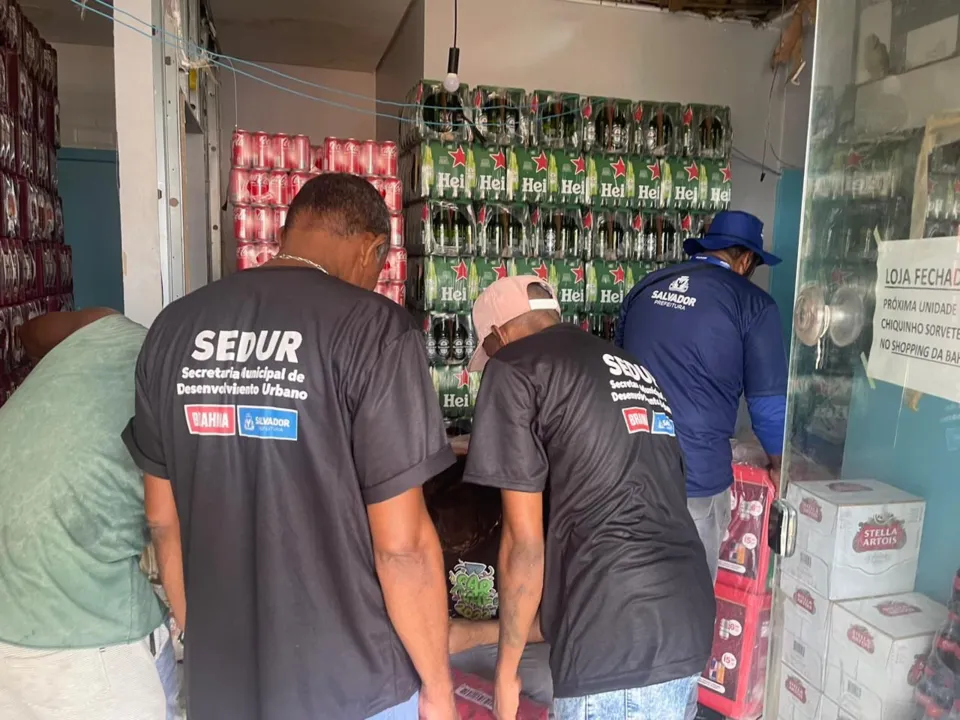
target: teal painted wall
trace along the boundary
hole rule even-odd
[[[117,167],[117,155],[115,151],[63,148],[58,153],[59,191],[62,198],[66,242],[73,248],[74,295],[76,307],[109,307],[123,312],[122,255]]]
[[[770,270],[770,293],[778,304],[785,341],[789,350],[792,338],[792,312],[795,296],[804,175],[803,170],[793,169],[784,169],[778,183],[772,243],[772,251],[784,261]]]

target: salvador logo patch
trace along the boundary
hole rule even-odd
[[[295,442],[298,438],[298,411],[294,410],[261,406],[237,406],[238,434],[242,437],[261,439],[288,440]]]

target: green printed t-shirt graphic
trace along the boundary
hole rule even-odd
[[[0,411],[0,534],[0,642],[39,648],[83,648],[125,643],[144,637],[161,624],[163,616],[159,601],[139,567],[139,557],[146,544],[142,477],[121,440],[121,434],[134,410],[134,369],[147,330],[121,315],[104,317],[69,336],[39,363],[24,383]]]

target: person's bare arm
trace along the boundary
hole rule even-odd
[[[72,312],[55,312],[39,316],[28,321],[20,328],[19,333],[25,352],[34,361],[42,358],[62,341],[81,328],[117,311],[107,308],[90,308]]]
[[[503,523],[501,545],[499,556],[500,582],[500,632],[496,673],[496,702],[498,706],[498,717],[515,717],[519,694],[518,672],[520,661],[541,601],[543,582],[545,542],[544,538],[542,493],[503,490]]]
[[[449,642],[451,655],[471,649],[479,646],[497,644],[500,636],[498,620],[484,620],[476,621],[459,618],[455,618],[450,620],[450,637]],[[543,642],[538,616],[533,622],[527,639],[527,643],[538,643]]]
[[[387,500],[367,506],[373,544],[376,571],[382,588],[388,614],[421,679],[423,692],[434,702],[441,699],[453,713],[452,682],[449,664],[447,600],[442,553],[437,533],[427,511],[421,488],[417,487]]]
[[[170,482],[146,473],[144,477],[145,491],[145,514],[154,547],[162,585],[176,623],[183,632],[186,628],[186,604],[179,519]]]

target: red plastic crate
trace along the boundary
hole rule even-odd
[[[754,720],[762,715],[770,630],[771,593],[759,595],[725,585],[718,581],[715,590],[717,601],[717,612],[711,656],[700,679],[699,703],[733,720]]]
[[[493,707],[493,698],[494,688],[492,683],[480,677],[454,670],[453,677],[455,702],[460,720],[494,720]],[[548,708],[521,696],[516,720],[548,720]]]

